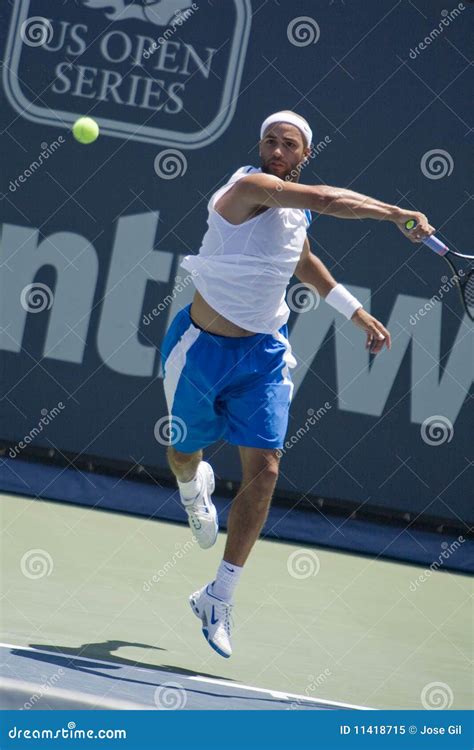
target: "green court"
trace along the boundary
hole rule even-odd
[[[436,570],[420,582],[422,567],[311,547],[260,539],[246,568],[236,597],[234,655],[227,661],[210,650],[188,605],[188,595],[208,580],[223,552],[225,535],[220,534],[216,548],[204,552],[192,541],[188,526],[54,502],[2,495],[2,579],[1,640],[6,652],[15,646],[147,670],[165,670],[175,682],[185,676],[198,676],[232,685],[231,681],[255,688],[365,707],[420,709],[440,691],[453,709],[468,709],[472,703],[471,681],[472,581],[467,575]],[[9,666],[25,680],[34,682],[23,659],[17,657],[21,667]],[[138,687],[132,687],[129,696],[137,695]],[[84,673],[79,674],[79,683],[88,679]]]

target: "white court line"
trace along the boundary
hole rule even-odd
[[[339,708],[344,709],[371,710],[377,710],[370,707],[356,705],[316,698],[311,698],[307,696],[293,693],[277,691],[270,689],[259,688],[243,684],[213,678],[209,678],[198,676],[189,676],[188,679],[200,681],[208,683],[221,685],[239,688],[250,691],[269,694],[273,697],[280,699],[296,699],[299,701],[304,701],[317,704],[322,704]]]
[[[230,688],[235,688],[253,692],[266,694],[278,699],[294,699],[308,703],[325,705],[343,709],[368,710],[377,710],[370,707],[363,706],[316,698],[311,698],[305,695],[260,688],[230,681],[204,677],[199,675],[193,676],[185,675],[183,679],[210,684],[221,685]],[[54,656],[62,656],[72,660],[102,664],[107,667],[113,666],[120,666],[116,662],[67,654],[63,654],[57,651],[50,651],[43,649],[39,649],[0,642],[0,648],[22,650],[31,652],[48,654]],[[154,670],[136,666],[135,668],[153,674]],[[177,675],[183,677],[178,671]],[[157,670],[161,669],[157,664]]]

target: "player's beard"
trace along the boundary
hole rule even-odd
[[[263,173],[271,174],[280,178],[284,180],[291,180],[290,173],[291,175],[291,168],[283,167],[276,167],[270,164],[271,160],[264,162],[262,159],[261,165],[261,169]]]

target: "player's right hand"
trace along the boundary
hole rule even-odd
[[[429,224],[427,217],[423,213],[410,210],[406,210],[400,209],[394,221],[399,230],[411,241],[415,243],[421,242],[427,237],[431,235],[435,232],[435,228]],[[405,224],[410,220],[416,221],[416,226],[411,230],[407,230]]]

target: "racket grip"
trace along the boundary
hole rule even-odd
[[[438,254],[444,256],[448,251],[449,253],[449,248],[440,240],[434,235],[430,235],[421,241],[426,245],[432,250]],[[416,224],[413,220],[410,220],[405,223],[405,228],[410,231],[415,228]]]
[[[423,243],[435,252],[443,256],[449,251],[448,247],[434,235],[431,235],[423,240]]]

